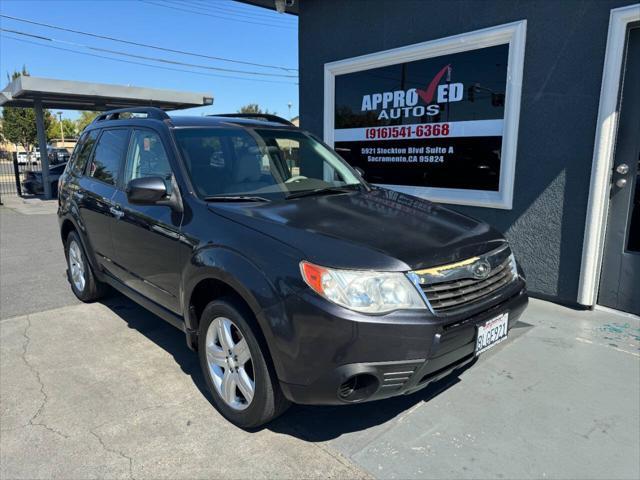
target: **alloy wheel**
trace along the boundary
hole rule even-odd
[[[69,246],[69,251],[68,260],[70,273],[73,284],[78,292],[83,292],[86,284],[85,271],[84,263],[80,247],[74,239]]]
[[[207,330],[205,344],[208,369],[215,388],[219,395],[228,406],[236,410],[244,410],[250,405],[255,393],[255,382],[253,364],[248,344],[240,330],[230,319],[223,317],[217,317],[212,321]]]

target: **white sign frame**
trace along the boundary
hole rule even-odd
[[[475,190],[393,185],[381,185],[388,188],[431,200],[436,202],[504,209],[512,209],[513,201],[515,170],[526,33],[526,19],[516,22],[393,49],[327,63],[324,67],[324,141],[333,147],[335,138],[335,77],[339,75],[363,71],[387,66],[505,44],[509,45],[505,99],[504,129],[502,144],[499,191],[495,192]]]

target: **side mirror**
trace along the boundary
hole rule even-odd
[[[144,205],[153,205],[163,203],[167,200],[167,189],[163,177],[144,177],[134,179],[129,182],[126,187],[126,193],[128,201],[133,204]]]
[[[364,170],[359,167],[355,166],[357,167],[354,167],[355,171],[360,175],[360,177],[364,178],[365,177],[365,173]]]

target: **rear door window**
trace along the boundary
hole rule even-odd
[[[89,176],[110,185],[116,185],[121,167],[127,150],[129,138],[129,129],[111,129],[104,130],[97,143],[89,171]]]
[[[98,135],[98,130],[92,130],[82,136],[75,150],[71,159],[71,171],[76,175],[80,176],[84,174],[85,168],[94,146]]]

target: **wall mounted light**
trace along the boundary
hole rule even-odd
[[[287,7],[291,7],[295,4],[295,0],[274,0],[275,7],[277,12],[280,13],[285,13]]]

